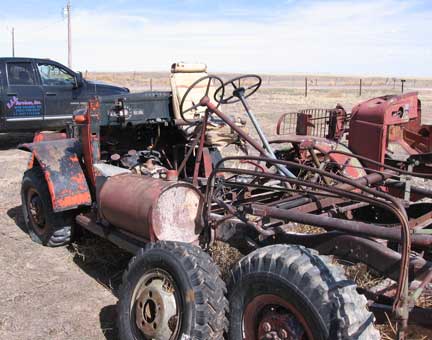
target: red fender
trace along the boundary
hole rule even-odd
[[[91,206],[92,200],[88,184],[79,160],[81,156],[81,146],[78,140],[71,138],[66,139],[60,139],[19,145],[19,149],[31,152],[30,160],[27,168],[31,168],[38,164],[42,170],[50,192],[53,210],[55,212],[70,210],[83,206]]]
[[[299,144],[301,148],[313,147],[324,154],[332,150],[336,150],[345,152],[352,153],[346,146],[338,142],[319,137],[294,135],[288,135],[283,137],[279,136],[275,137],[269,139],[270,143],[275,144],[290,143],[295,144]],[[343,168],[343,175],[349,178],[354,179],[361,178],[367,174],[358,158],[356,158],[354,154],[352,157],[335,153],[331,153],[329,156],[331,161],[341,165]]]

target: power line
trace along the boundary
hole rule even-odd
[[[71,9],[70,0],[68,0],[66,8],[68,25],[68,67],[71,68],[72,68],[72,41],[71,32]]]
[[[12,37],[12,57],[15,57],[15,33],[14,28],[13,26],[11,31]]]

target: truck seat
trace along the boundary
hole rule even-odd
[[[207,66],[204,64],[174,63],[171,68],[171,73],[170,80],[173,97],[173,108],[175,119],[181,119],[180,108],[181,101],[187,90],[194,82],[203,77],[207,76]],[[198,103],[200,99],[204,96],[208,82],[204,81],[193,89],[189,95],[184,105],[184,110]],[[193,111],[187,112],[185,118],[189,120],[198,119],[204,114],[205,109],[204,107],[200,107]],[[209,93],[209,97],[212,101],[216,88],[211,85]]]
[[[181,101],[187,90],[191,85],[199,79],[208,75],[206,64],[193,64],[180,62],[172,64],[170,80],[172,92],[174,117],[177,119],[182,119],[180,111],[180,107]],[[211,119],[209,122],[206,135],[206,145],[218,148],[222,148],[227,145],[238,141],[238,135],[227,125],[220,121],[216,122]],[[204,81],[193,89],[186,100],[183,108],[186,109],[198,103],[204,95],[208,82]],[[206,107],[199,107],[194,111],[190,111],[185,114],[186,120],[200,119],[204,114]],[[191,136],[196,128],[192,126],[181,126],[181,128],[187,136]],[[211,85],[208,96],[214,103],[214,94],[219,84],[215,84],[216,86]],[[238,125],[244,127],[244,122]]]

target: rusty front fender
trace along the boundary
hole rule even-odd
[[[78,140],[72,138],[67,139],[63,139],[33,143],[19,145],[19,149],[31,152],[30,160],[28,164],[28,169],[38,165],[41,167],[51,196],[52,205],[54,212],[64,211],[74,209],[83,206],[91,206],[92,200],[88,184],[79,160],[81,156],[81,146]]]
[[[341,143],[321,137],[297,135],[288,135],[284,136],[269,137],[270,144],[275,145],[285,143],[290,143],[299,145],[303,149],[310,147],[312,147],[325,155],[333,150],[341,151],[350,154],[352,153],[348,148]],[[328,156],[330,161],[343,166],[342,174],[347,177],[353,179],[361,178],[367,174],[360,161],[355,155],[351,156],[334,153],[330,153]]]

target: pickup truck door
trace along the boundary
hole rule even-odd
[[[40,85],[32,62],[23,62],[6,62],[5,67],[6,72],[5,89],[6,90],[2,102],[1,112],[3,112],[4,128],[14,130],[37,130],[42,126],[44,111],[44,99],[42,87]]]
[[[45,97],[45,105],[44,126],[47,128],[59,128],[65,126],[68,121],[71,121],[72,115],[75,108],[73,104],[77,97],[80,89],[76,89],[76,81],[75,74],[55,63],[43,62],[45,63],[36,63]]]

